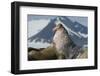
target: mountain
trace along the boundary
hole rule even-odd
[[[76,21],[74,22],[67,17],[63,16],[59,16],[57,17],[53,18],[55,19],[51,19],[47,26],[44,28],[39,32],[35,35],[30,37],[29,39],[28,37],[29,43],[32,43],[34,40],[35,43],[39,42],[44,43],[51,43],[52,41],[53,36],[54,34],[52,30],[55,26],[55,23],[59,22],[65,25],[65,27],[68,32],[70,37],[76,45],[80,46],[81,47],[87,44],[87,37],[88,39],[87,34],[87,27],[83,25]]]
[[[30,40],[31,43],[34,39],[36,43],[37,42],[40,42],[41,41],[49,43],[53,42],[52,41],[53,34],[54,34],[52,30],[55,26],[55,23],[56,19],[51,19],[51,20],[45,28],[44,28],[39,32],[37,32],[39,33],[35,35],[30,37],[30,38],[27,39]]]
[[[87,44],[87,37],[88,39],[87,34],[88,30],[86,26],[83,25],[78,22],[74,21],[76,22],[73,22],[69,19],[66,17],[62,17],[65,19],[60,18],[60,21],[64,24],[65,24],[66,27],[71,29],[70,33],[72,30],[72,32],[73,33],[69,34],[71,39],[72,39],[75,44],[77,44],[77,45],[82,47],[83,45]],[[67,28],[67,30],[68,30],[68,29]]]

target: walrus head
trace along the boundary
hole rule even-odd
[[[53,28],[54,33],[55,32],[58,30],[61,30],[67,33],[65,34],[68,34],[68,31],[64,28],[62,24],[61,23],[57,25]]]
[[[55,32],[59,29],[63,28],[62,24],[59,24],[57,25],[53,28],[54,33]]]

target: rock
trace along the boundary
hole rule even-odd
[[[82,53],[80,53],[77,57],[77,59],[83,59],[88,58],[88,50],[89,49],[85,48]]]
[[[56,53],[55,50],[57,50],[53,47],[48,47],[46,48],[41,50],[40,48],[39,51],[33,50],[32,48],[32,50],[28,52],[28,59],[31,60],[46,60],[57,59]]]

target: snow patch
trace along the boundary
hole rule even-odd
[[[81,36],[85,38],[89,37],[87,36],[89,35],[79,32],[78,32],[80,36]]]
[[[32,42],[28,42],[28,47],[39,48],[45,48],[51,45],[49,44],[51,43],[45,43],[47,42],[44,43],[43,41],[37,42],[36,43],[34,39]]]

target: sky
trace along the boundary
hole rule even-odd
[[[84,17],[76,16],[65,16],[67,17],[74,22],[76,21],[80,23],[85,26],[89,25],[88,24],[88,17]],[[46,15],[34,15],[30,14],[29,16],[28,14],[28,21],[41,19],[48,19],[46,20],[51,19],[53,19],[58,16]]]

